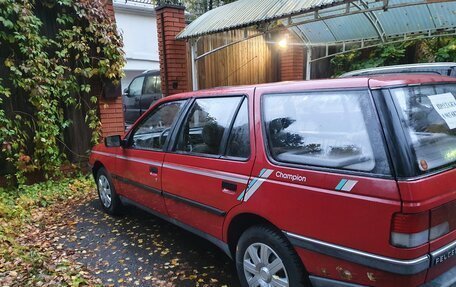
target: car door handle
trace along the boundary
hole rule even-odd
[[[222,182],[222,192],[228,193],[231,194],[235,193],[237,190],[237,185],[229,182],[223,181]]]
[[[157,175],[158,173],[158,168],[154,166],[151,166],[149,169],[151,175]]]

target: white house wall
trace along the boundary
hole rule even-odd
[[[124,0],[115,0],[113,1],[117,26],[119,31],[123,35],[124,49],[127,62],[124,70],[126,75],[122,80],[122,88],[127,87],[133,77],[147,70],[159,70],[159,59],[156,15],[153,4],[143,4],[131,2],[127,2]]]

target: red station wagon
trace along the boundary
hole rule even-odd
[[[372,77],[277,83],[253,86],[221,88],[175,95],[160,100],[143,115],[124,136],[112,136],[93,149],[90,159],[102,206],[110,214],[118,213],[124,204],[131,204],[139,207],[203,237],[218,246],[235,260],[241,286],[454,286],[456,279],[456,138],[456,79],[435,75],[387,75]]]

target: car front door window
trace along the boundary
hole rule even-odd
[[[135,129],[132,136],[131,147],[135,149],[156,150],[163,150],[166,139],[169,134],[170,129],[176,120],[185,102],[186,101],[176,101],[174,102],[164,103],[150,113]]]
[[[138,77],[132,81],[129,88],[128,95],[131,97],[136,97],[141,95],[142,93],[143,84],[144,80],[144,77]]]

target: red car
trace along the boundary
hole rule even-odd
[[[456,79],[435,75],[388,75],[368,78],[355,78],[279,83],[251,86],[221,88],[175,95],[160,100],[141,117],[124,136],[112,136],[93,149],[90,160],[103,209],[114,215],[126,204],[135,205],[205,238],[219,247],[235,260],[241,286],[450,286],[456,283],[456,141]]]

